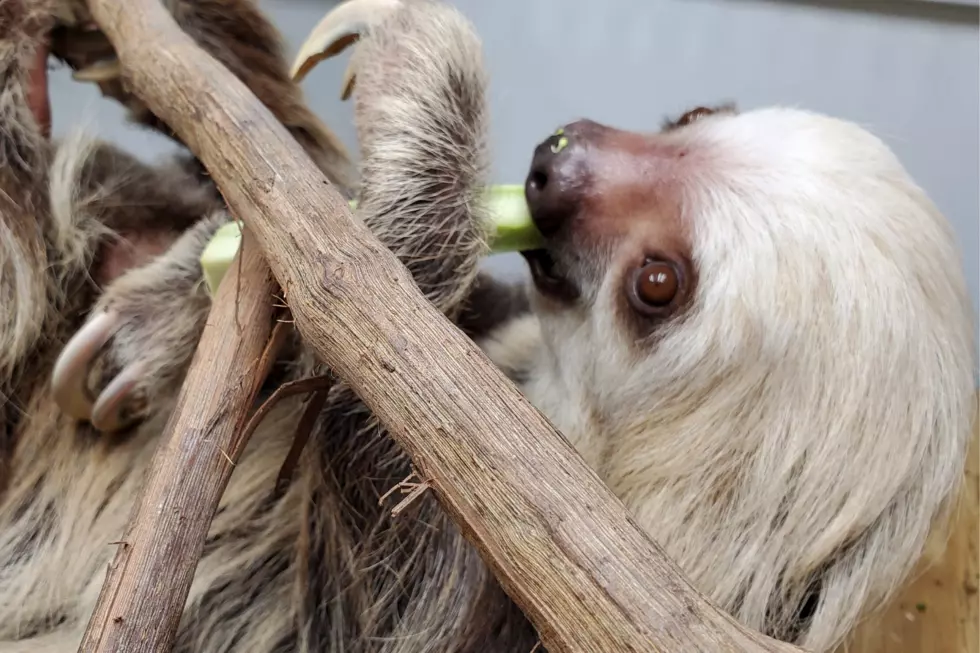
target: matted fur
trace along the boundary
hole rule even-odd
[[[466,329],[576,446],[699,588],[745,624],[820,652],[833,648],[861,615],[896,589],[917,559],[935,519],[943,516],[961,476],[970,428],[974,357],[970,305],[950,227],[882,143],[850,124],[787,108],[719,114],[660,136],[685,147],[697,164],[674,177],[700,278],[692,309],[639,342],[620,321],[615,248],[592,258],[585,304],[561,310],[476,274],[487,231],[478,191],[488,180],[486,83],[477,36],[456,10],[417,1],[396,12],[357,44],[355,107],[362,155],[359,215],[411,270],[428,298]],[[19,163],[0,168],[0,300],[0,386],[5,396],[0,457],[0,652],[65,653],[75,650],[132,507],[206,317],[208,302],[196,260],[209,235],[229,217],[193,160],[152,168],[81,135],[52,145],[41,139],[24,104],[24,68],[36,41],[19,0],[0,0],[0,111],[0,154]],[[278,498],[271,493],[302,404],[294,399],[277,407],[254,436],[237,466],[213,523],[181,623],[177,651],[529,652],[536,641],[533,631],[429,495],[394,520],[378,499],[411,471],[407,460],[350,390],[340,383],[332,392],[293,484]],[[299,139],[326,173],[350,193],[354,177],[331,136],[311,119],[287,73],[271,28],[246,0],[202,0],[175,5],[185,29],[229,64],[287,125],[298,115],[318,136]],[[137,391],[147,400],[136,429],[107,436],[60,413],[47,388],[53,359],[89,313],[110,305],[123,316],[123,325],[93,370],[95,392],[134,361],[150,365]],[[149,227],[170,229],[175,242],[166,253],[99,290],[88,274],[116,233],[138,234]],[[286,358],[270,385],[317,368],[312,355]],[[66,9],[34,2],[41,18]],[[235,34],[265,35],[243,49]],[[133,117],[159,128],[138,106]]]

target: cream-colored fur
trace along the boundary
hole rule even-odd
[[[935,517],[944,516],[960,483],[970,433],[975,359],[971,307],[952,228],[883,143],[853,124],[794,109],[772,108],[732,116],[719,114],[662,138],[685,146],[701,169],[677,182],[683,194],[683,218],[693,233],[700,285],[690,314],[658,331],[655,340],[634,347],[612,304],[619,290],[607,273],[590,311],[540,310],[540,345],[524,388],[703,591],[752,627],[780,633],[792,626],[793,614],[773,605],[782,591],[792,609],[812,579],[822,579],[822,598],[801,644],[822,652],[840,640],[867,608],[880,603],[901,583],[921,552]],[[524,323],[514,347],[526,352],[533,328]],[[502,358],[513,355],[495,342],[487,352]]]

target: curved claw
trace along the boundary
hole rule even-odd
[[[103,312],[91,319],[74,335],[61,352],[54,366],[51,382],[54,399],[64,412],[77,419],[90,419],[94,403],[86,384],[87,373],[91,363],[101,348],[107,343],[121,323],[119,316],[113,312]]]
[[[109,383],[99,396],[92,410],[90,421],[94,427],[100,431],[107,432],[115,431],[125,427],[132,421],[131,415],[126,413],[127,400],[131,398],[132,391],[144,373],[145,365],[140,361],[127,367]]]
[[[331,11],[316,25],[302,45],[292,67],[291,75],[295,81],[300,82],[317,63],[338,54],[357,41],[361,34],[372,26],[378,23],[401,6],[403,0],[348,0]],[[356,75],[349,63],[344,75],[341,99],[347,99],[353,90]]]
[[[119,78],[122,73],[121,65],[118,59],[114,58],[97,61],[87,66],[72,73],[72,78],[76,81],[99,83],[113,81]]]

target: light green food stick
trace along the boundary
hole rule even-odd
[[[488,188],[486,198],[495,230],[491,245],[491,252],[495,254],[533,249],[541,246],[541,237],[531,219],[527,206],[522,185],[495,185]],[[241,239],[239,222],[229,222],[216,232],[202,254],[200,261],[209,293],[213,296],[239,250]],[[350,201],[351,209],[356,209],[356,201]]]
[[[224,277],[240,246],[241,238],[240,224],[236,221],[232,221],[220,227],[212,237],[202,254],[200,260],[205,282],[210,296],[214,296],[221,281]]]
[[[495,254],[528,250],[542,247],[542,238],[532,220],[526,203],[524,186],[516,183],[511,185],[496,185],[488,188],[486,198],[494,231],[491,244],[491,252]]]

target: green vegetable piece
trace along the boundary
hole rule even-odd
[[[486,198],[488,203],[490,216],[495,230],[490,244],[492,253],[496,254],[541,248],[543,244],[542,238],[531,218],[525,197],[523,185],[511,184],[513,185],[494,185],[488,189]]]
[[[238,222],[232,221],[218,229],[200,257],[200,261],[209,294],[214,296],[220,283],[236,255],[240,246],[241,238],[241,230]]]

